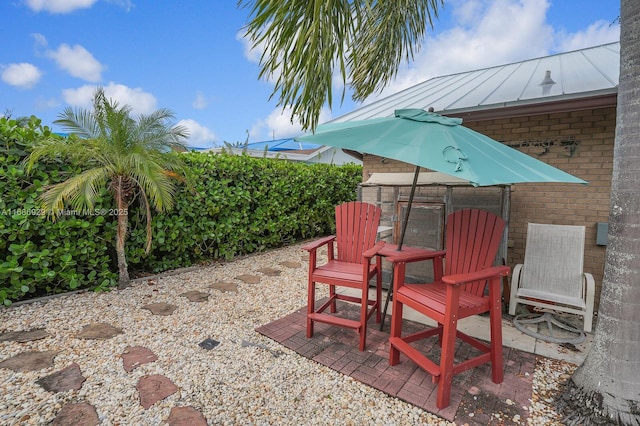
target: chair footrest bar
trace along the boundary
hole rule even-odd
[[[454,364],[452,371],[454,375],[461,373],[470,369],[486,363],[490,363],[490,354],[486,353],[470,359],[464,361],[458,364]]]
[[[359,321],[352,320],[338,317],[330,315],[317,313],[312,313],[307,316],[313,321],[326,323],[353,329],[357,330],[360,329],[361,325]]]
[[[339,300],[351,302],[360,304],[361,302],[361,298],[359,297],[351,296],[343,294],[336,294],[335,297],[336,300]]]
[[[443,327],[437,327],[422,331],[402,337],[402,340],[408,343],[413,342],[434,336],[439,334],[442,328]]]
[[[487,344],[458,330],[456,334],[459,339],[479,350],[486,353],[491,352],[491,347]]]
[[[438,377],[442,374],[439,366],[427,358],[416,349],[411,346],[402,339],[397,337],[390,337],[389,340],[390,344],[405,355],[428,373],[435,377]]]

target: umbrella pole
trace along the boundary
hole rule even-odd
[[[410,193],[406,212],[397,249],[397,251],[401,251],[403,244],[410,213],[417,183],[420,170],[420,166],[416,166],[413,182]]]
[[[416,166],[413,182],[410,193],[406,212],[397,249],[397,251],[401,251],[403,244],[410,213],[420,171],[420,166]],[[394,279],[393,270],[391,270],[390,285],[388,286],[387,295],[382,313],[382,317],[379,330],[382,331],[388,307],[389,301],[391,300],[393,292],[393,277]]]

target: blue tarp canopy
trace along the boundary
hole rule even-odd
[[[323,145],[308,142],[298,141],[293,138],[287,138],[285,139],[280,139],[268,141],[250,143],[246,145],[246,148],[250,150],[256,150],[263,151],[267,148],[267,151],[284,151],[307,150],[312,150],[320,148]]]

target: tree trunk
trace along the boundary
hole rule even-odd
[[[621,0],[621,48],[616,131],[609,220],[609,233],[602,291],[593,345],[584,362],[577,370],[571,380],[560,404],[567,416],[566,424],[599,424],[640,425],[640,0]]]
[[[117,233],[116,250],[119,274],[118,289],[123,289],[128,286],[130,281],[125,251],[125,242],[128,229],[128,211],[127,206],[123,198],[123,186],[122,177],[118,177],[118,181],[116,185],[114,197],[116,201],[117,209],[117,224],[118,222]]]

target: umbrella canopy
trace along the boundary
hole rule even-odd
[[[532,182],[557,182],[586,184],[587,182],[461,125],[463,119],[446,117],[419,109],[402,109],[395,111],[395,116],[357,121],[324,124],[317,127],[315,134],[309,134],[295,138],[302,141],[337,147],[393,159],[454,176],[468,181],[475,186],[485,186]]]

